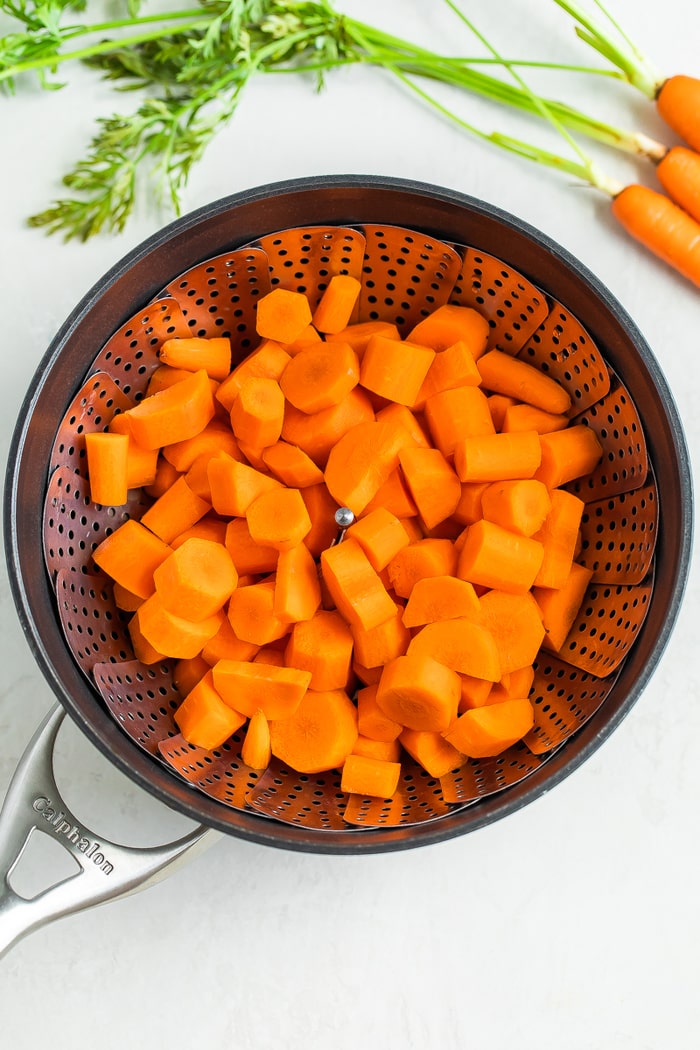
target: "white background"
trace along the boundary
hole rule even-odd
[[[689,1050],[698,1046],[698,812],[700,801],[700,672],[697,665],[698,580],[694,573],[672,641],[653,680],[622,726],[583,767],[535,804],[489,828],[431,848],[359,858],[301,855],[227,839],[157,889],[36,932],[0,963],[0,1043],[6,1048],[163,1047],[297,1048],[518,1047],[522,1050]],[[361,68],[333,73],[320,97],[305,80],[271,78],[253,83],[236,117],[195,171],[185,198],[186,211],[238,190],[283,178],[325,173],[370,173],[413,178],[464,191],[513,212],[559,241],[599,277],[630,313],[655,351],[676,398],[694,458],[700,449],[699,292],[631,242],[610,217],[604,198],[563,178],[468,138],[378,72]],[[0,241],[1,354],[0,435],[4,459],[23,395],[43,352],[64,318],[102,273],[170,217],[144,205],[123,235],[70,245],[28,228],[23,220],[60,192],[59,177],[87,146],[94,117],[136,105],[133,96],[117,96],[85,70],[70,69],[68,88],[50,95],[24,80],[13,98],[0,99],[2,142]],[[131,843],[157,842],[189,825],[121,777],[70,725],[60,739],[58,773],[69,802],[86,823]],[[3,577],[0,583],[0,797],[35,726],[54,701],[27,648]],[[547,0],[495,0],[475,6],[480,26],[508,55],[591,62],[564,15]],[[664,73],[700,73],[700,10],[694,0],[611,0],[619,18]],[[476,53],[467,32],[438,0],[338,0],[340,9],[445,53]],[[553,73],[532,78],[540,87],[618,123],[673,142],[644,97],[613,81]],[[472,100],[444,95],[470,121],[553,144],[534,123]],[[616,178],[655,183],[652,169],[596,148],[598,161]],[[43,856],[29,857],[25,878],[39,877]]]

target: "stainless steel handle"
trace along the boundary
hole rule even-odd
[[[39,727],[21,759],[8,790],[0,816],[0,957],[25,935],[55,919],[124,897],[153,885],[202,852],[220,837],[218,832],[199,826],[181,839],[158,847],[134,848],[116,844],[97,834],[76,819],[63,800],[56,784],[53,768],[54,746],[65,712],[57,705]],[[35,829],[48,834],[76,859],[81,869],[76,874],[50,886],[29,901],[12,890],[9,879]]]

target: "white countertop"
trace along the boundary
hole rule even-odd
[[[698,809],[700,802],[700,671],[694,666],[700,598],[695,570],[671,642],[652,681],[623,724],[587,763],[546,796],[501,822],[461,838],[418,850],[361,857],[306,856],[227,838],[163,884],[147,892],[41,930],[18,945],[0,965],[0,1041],[7,1050],[210,1046],[258,1050],[286,1047],[383,1050],[406,1048],[518,1047],[527,1050],[690,1050],[698,1045]],[[595,193],[466,137],[376,71],[356,69],[331,74],[320,97],[302,80],[270,78],[253,83],[237,116],[193,174],[185,199],[185,211],[249,186],[310,174],[370,173],[411,178],[460,190],[512,212],[550,235],[588,266],[632,315],[657,357],[678,403],[693,458],[700,455],[700,293],[637,247],[618,229]],[[77,69],[64,92],[42,93],[28,81],[1,103],[3,136],[0,277],[3,335],[0,429],[4,458],[26,387],[51,338],[78,300],[114,262],[170,218],[144,204],[123,235],[70,245],[26,227],[22,221],[60,191],[58,177],[86,147],[93,117],[134,103]],[[155,843],[190,826],[117,772],[70,724],[59,741],[58,777],[69,803],[88,824],[131,844]],[[2,567],[1,598],[0,798],[37,723],[54,702],[22,635]],[[661,8],[650,0],[611,0],[619,17],[665,72],[699,73],[700,10],[694,0],[669,0]],[[510,54],[585,55],[553,3],[494,0],[477,8],[481,27]],[[474,53],[465,33],[439,4],[337,0],[339,8],[446,52]],[[651,105],[623,85],[581,77],[568,100],[664,139],[665,132]],[[483,126],[537,135],[537,127],[465,98],[459,111]],[[596,148],[596,155],[613,176],[654,180],[641,165]],[[27,859],[26,879],[39,878],[43,857],[37,852]],[[536,81],[560,90],[560,74]]]

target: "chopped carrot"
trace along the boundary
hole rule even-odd
[[[226,411],[230,411],[243,383],[249,378],[257,377],[278,380],[290,360],[290,356],[282,345],[272,340],[265,340],[260,346],[235,367],[231,372],[220,384],[216,392],[216,399]]]
[[[211,510],[211,504],[197,496],[190,488],[183,477],[179,476],[175,482],[142,514],[141,523],[165,542],[168,543],[185,530],[193,525]]]
[[[213,379],[222,380],[229,374],[231,366],[231,343],[228,337],[212,337],[208,338],[189,337],[185,338],[172,338],[164,341],[157,354],[163,363],[178,369],[195,372],[202,369]]]
[[[153,449],[184,440],[198,434],[213,418],[215,411],[214,401],[209,378],[203,369],[174,385],[143,400],[123,414],[128,418],[134,440],[143,447]]]
[[[550,488],[558,488],[575,479],[591,473],[602,457],[602,448],[595,431],[583,424],[578,424],[561,431],[540,435],[541,463],[534,476]]]
[[[443,776],[465,764],[466,758],[438,732],[420,731],[404,728],[399,738],[399,742],[408,753],[430,776],[438,778]]]
[[[381,741],[359,735],[353,749],[352,754],[380,760],[384,762],[400,762],[401,756],[401,748],[398,740],[388,741]]]
[[[461,695],[458,710],[460,714],[469,709],[482,706],[486,704],[495,684],[485,679],[480,679],[470,675],[460,674]]]
[[[173,670],[173,683],[183,699],[191,690],[206,674],[211,667],[200,655],[190,658],[177,661]]]
[[[228,618],[235,635],[242,640],[261,646],[284,636],[290,631],[289,622],[279,620],[274,614],[274,580],[266,580],[259,583],[237,588],[230,596],[228,608]]]
[[[311,673],[293,668],[278,667],[271,664],[221,659],[212,669],[214,685],[225,703],[249,717],[253,716],[258,709],[262,710],[268,720],[279,719],[285,721],[297,711],[309,685]]]
[[[486,348],[490,330],[488,322],[478,311],[470,307],[463,307],[451,304],[445,304],[435,310],[415,326],[409,334],[410,339],[432,348],[437,351],[443,351],[460,341],[464,342],[472,354],[475,360],[481,357]]]
[[[367,393],[356,386],[339,404],[312,414],[304,413],[290,405],[286,405],[282,434],[282,438],[291,444],[299,446],[319,467],[324,468],[330,452],[345,433],[358,424],[374,420],[375,413]]]
[[[270,546],[280,551],[288,550],[302,542],[311,529],[311,521],[303,499],[300,490],[291,488],[279,488],[281,489],[264,492],[255,499],[246,510],[246,518],[252,539],[263,546]]]
[[[464,342],[461,340],[444,350],[437,353],[415,400],[414,407],[421,410],[428,398],[443,391],[463,386],[479,386],[481,379],[474,356]]]
[[[321,567],[324,581],[338,609],[352,627],[360,627],[368,631],[397,615],[394,603],[360,546],[351,538],[327,549],[321,554]]]
[[[487,398],[488,406],[492,421],[496,431],[502,432],[506,415],[509,409],[521,404],[515,398],[501,394],[490,394]],[[524,429],[538,429],[535,426]]]
[[[404,480],[399,468],[390,473],[387,479],[377,490],[374,496],[365,507],[365,514],[369,514],[378,507],[386,510],[402,520],[412,517],[417,514],[417,509]]]
[[[311,345],[293,357],[280,378],[280,386],[288,402],[296,408],[309,415],[339,405],[357,384],[359,379],[359,366],[357,356],[349,344],[320,342]]]
[[[308,324],[301,332],[291,343],[285,344],[285,349],[291,357],[312,346],[321,342],[321,336],[313,324]]]
[[[311,309],[307,298],[304,294],[277,287],[257,301],[256,322],[256,331],[263,338],[276,340],[283,344],[292,343],[312,321]]]
[[[215,687],[210,670],[192,689],[174,714],[174,718],[183,737],[190,743],[208,750],[219,747],[244,724],[246,717],[225,704],[220,697]]]
[[[502,675],[532,664],[545,636],[545,632],[540,611],[531,593],[515,594],[493,589],[489,591],[479,599],[483,623],[495,640]]]
[[[253,658],[253,663],[261,663],[281,667],[286,666],[284,652],[273,647],[273,645],[268,645],[260,648]]]
[[[280,482],[287,486],[300,489],[323,482],[323,473],[308,455],[299,447],[281,440],[264,449],[262,453],[262,459],[265,466]]]
[[[398,517],[382,507],[377,507],[355,522],[347,531],[347,536],[356,540],[366,555],[372,566],[377,572],[384,568],[398,552],[410,542],[405,529]]]
[[[328,548],[336,537],[338,529],[334,516],[338,506],[328,490],[324,482],[299,489],[311,521],[311,528],[303,541],[314,557],[320,557],[321,553]]]
[[[519,698],[470,710],[460,715],[445,735],[446,739],[463,754],[473,758],[491,757],[500,754],[525,736],[534,723],[534,712],[531,702],[527,699]]]
[[[362,285],[358,279],[350,275],[342,274],[337,274],[330,279],[313,314],[313,324],[318,331],[324,333],[337,333],[345,329],[350,322],[360,294]]]
[[[222,608],[236,587],[238,575],[226,547],[222,544],[205,539],[190,538],[175,550],[154,572],[155,590],[167,610],[192,620],[199,621],[212,616]]]
[[[218,661],[223,659],[243,661],[253,659],[257,654],[260,647],[252,643],[241,639],[237,637],[227,617],[224,617],[217,633],[202,647],[201,656],[209,666],[214,666]]]
[[[455,575],[457,556],[452,542],[446,539],[436,539],[426,538],[410,544],[397,553],[387,567],[389,578],[394,590],[399,597],[409,598],[416,581],[429,577]]]
[[[388,718],[408,728],[441,732],[447,730],[455,718],[460,695],[460,683],[458,674],[429,655],[411,653],[397,658],[385,665],[377,688],[376,699],[378,705]]]
[[[571,567],[568,577],[563,586],[557,589],[533,587],[534,598],[541,612],[545,633],[543,647],[554,652],[559,652],[563,646],[576,619],[592,576],[592,571],[584,566],[574,562]]]
[[[201,431],[193,437],[163,447],[162,454],[178,471],[185,472],[189,470],[197,459],[205,453],[211,456],[223,451],[233,458],[238,460],[242,459],[236,440],[229,425],[214,419]]]
[[[410,438],[409,444],[426,448],[431,448],[431,443],[426,433],[414,412],[406,406],[391,402],[376,411],[376,419],[381,422],[391,420],[404,427]]]
[[[492,482],[482,494],[481,503],[484,518],[514,532],[531,538],[542,526],[551,508],[551,500],[547,487],[541,482],[534,479],[522,479]]]
[[[94,551],[93,560],[105,573],[135,595],[145,599],[154,593],[155,587],[153,576],[155,569],[171,554],[171,548],[163,541],[135,520],[129,519],[102,541]]]
[[[395,420],[385,420],[358,424],[341,437],[330,451],[324,474],[326,485],[338,504],[349,507],[356,515],[360,515],[379,488],[399,464],[399,453],[411,440],[405,428]]]
[[[390,762],[355,754],[350,754],[343,764],[341,780],[341,790],[351,794],[388,799],[394,796],[397,790],[401,771],[401,764],[397,762]]]
[[[369,629],[365,629],[356,625],[352,627],[352,633],[356,657],[363,666],[371,668],[381,666],[398,656],[406,652],[410,639],[410,633],[401,620],[401,609],[397,608],[395,615],[381,624]]]
[[[435,356],[435,352],[427,347],[404,341],[398,341],[376,334],[370,340],[363,356],[360,371],[360,381],[363,387],[396,403],[411,407],[414,403]]]
[[[219,612],[195,622],[167,610],[158,594],[154,592],[139,608],[134,614],[138,628],[146,640],[161,654],[179,659],[194,657],[200,652],[205,644],[217,633],[224,615]]]
[[[321,603],[321,592],[316,564],[304,541],[297,545],[280,552],[275,579],[273,613],[277,619],[287,622],[297,622],[310,620],[317,611]]]
[[[402,729],[401,724],[387,717],[377,703],[376,698],[378,683],[367,685],[357,691],[358,726],[360,734],[367,738],[381,742],[391,742],[397,740]]]
[[[159,456],[159,449],[145,449],[138,445],[133,438],[128,420],[123,412],[115,414],[107,427],[110,433],[127,435],[128,441],[126,471],[126,479],[127,489],[146,487],[154,484],[157,472]],[[90,474],[89,461],[88,462],[88,474]]]
[[[224,452],[211,458],[207,469],[211,490],[213,506],[217,513],[228,516],[243,516],[254,501],[264,493],[272,491],[282,492],[282,487],[276,479],[264,474],[252,467],[233,458]]]
[[[491,632],[482,625],[465,618],[434,622],[423,627],[413,637],[408,648],[408,655],[430,656],[454,671],[493,682],[499,681],[502,673],[497,645]]]
[[[226,531],[225,544],[239,575],[239,587],[241,576],[249,574],[266,573],[274,572],[278,564],[279,552],[274,548],[261,546],[251,537],[246,518],[235,518],[227,524]]]
[[[524,403],[514,405],[506,409],[500,430],[505,433],[511,433],[527,431],[535,431],[540,434],[549,433],[564,429],[569,425],[569,418],[563,414],[553,414]]]
[[[326,342],[344,342],[352,346],[361,361],[369,341],[373,335],[378,334],[391,339],[400,340],[400,334],[395,324],[381,321],[368,321],[350,325],[337,333],[326,333]]]
[[[544,554],[542,565],[534,581],[535,586],[554,588],[562,587],[568,577],[575,552],[581,520],[585,506],[582,500],[563,489],[555,489],[550,492],[551,509],[542,527],[533,537],[543,544]]]
[[[535,477],[542,458],[541,442],[547,435],[542,438],[534,431],[512,434],[497,433],[465,438],[457,443],[454,452],[454,463],[457,474],[462,482],[491,482]]]
[[[181,533],[172,540],[170,545],[174,551],[189,539],[194,538],[208,540],[221,544],[225,543],[226,521],[208,513],[193,525]]]
[[[399,462],[412,497],[416,505],[419,515],[428,531],[451,516],[458,504],[461,496],[461,485],[459,479],[439,449],[408,447],[399,450]]]
[[[495,393],[505,394],[553,414],[565,414],[571,407],[571,399],[568,393],[562,386],[539,369],[509,354],[499,350],[492,350],[479,359],[478,365],[484,387]]]
[[[544,553],[542,544],[535,540],[518,534],[483,519],[468,527],[465,540],[460,552],[457,567],[457,576],[472,583],[513,593],[523,593],[529,590],[541,566]]]
[[[285,654],[286,665],[309,671],[311,675],[310,688],[316,690],[345,689],[348,685],[351,669],[353,650],[353,638],[349,627],[341,615],[336,611],[319,610],[310,620],[296,623],[292,628]]]
[[[141,630],[138,616],[134,614],[129,621],[127,627],[135,657],[141,663],[148,666],[168,659],[168,657],[157,649],[150,643]]]
[[[106,506],[121,506],[127,502],[128,492],[128,460],[129,438],[126,434],[108,432],[90,432],[85,434],[85,443],[89,480],[90,497],[93,502]]]
[[[279,383],[274,379],[258,377],[250,377],[244,381],[230,412],[231,427],[237,440],[259,450],[276,443],[280,438],[284,416],[285,398]]]
[[[488,698],[488,703],[497,703],[509,699],[527,698],[533,685],[535,672],[534,666],[528,665],[527,667],[519,668],[505,674],[499,683],[494,684]]]
[[[145,487],[145,493],[155,499],[157,499],[167,491],[181,475],[179,471],[161,455],[159,453],[157,461],[155,477],[153,483]]]
[[[418,580],[412,589],[402,617],[404,625],[409,628],[421,626],[441,620],[466,618],[478,621],[481,615],[480,604],[473,587],[470,583],[450,575],[435,577],[429,577]]]
[[[487,398],[480,388],[473,386],[463,386],[436,393],[427,399],[425,405],[425,415],[434,443],[446,457],[452,456],[457,445],[466,438],[492,434],[495,432]]]
[[[262,710],[258,708],[251,718],[242,744],[241,755],[244,763],[251,768],[261,770],[266,769],[271,759],[271,746],[269,724]]]
[[[463,525],[472,524],[483,517],[481,501],[484,492],[491,482],[462,482],[460,499],[452,518]]]
[[[134,612],[145,599],[133,593],[116,581],[113,584],[113,595],[116,606],[123,611],[128,612]]]
[[[356,708],[344,690],[320,691],[308,690],[291,716],[271,721],[270,725],[272,753],[286,765],[298,772],[311,774],[341,767],[351,753],[358,737]]]

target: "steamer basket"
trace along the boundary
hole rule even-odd
[[[172,224],[124,259],[90,292],[65,324],[38,369],[15,431],[7,482],[6,545],[12,586],[22,623],[39,664],[62,704],[96,745],[132,779],[176,809],[212,828],[270,845],[320,852],[372,852],[410,847],[462,834],[509,814],[555,786],[601,744],[634,704],[657,664],[677,615],[687,572],[691,538],[691,485],[687,451],[673,401],[653,355],[632,322],[604,288],[561,248],[514,218],[462,195],[434,187],[388,179],[341,177],[274,184],[226,199]],[[231,335],[237,360],[255,348],[255,301],[275,285],[304,291],[317,302],[330,275],[350,272],[363,281],[357,320],[387,319],[404,333],[443,302],[476,306],[491,324],[490,345],[524,358],[559,380],[573,396],[572,416],[596,429],[605,452],[595,473],[570,487],[586,501],[580,558],[594,573],[584,605],[559,658],[540,653],[533,693],[537,722],[526,740],[497,758],[471,762],[439,783],[408,762],[398,795],[389,802],[343,797],[336,775],[303,776],[275,764],[260,778],[242,764],[238,735],[210,754],[181,739],[171,715],[179,702],[169,661],[146,668],[134,660],[124,619],[113,604],[108,581],[96,571],[90,555],[105,533],[146,507],[141,494],[118,510],[91,504],[85,479],[83,434],[105,428],[114,412],[138,400],[157,361],[157,345],[169,335]]]

